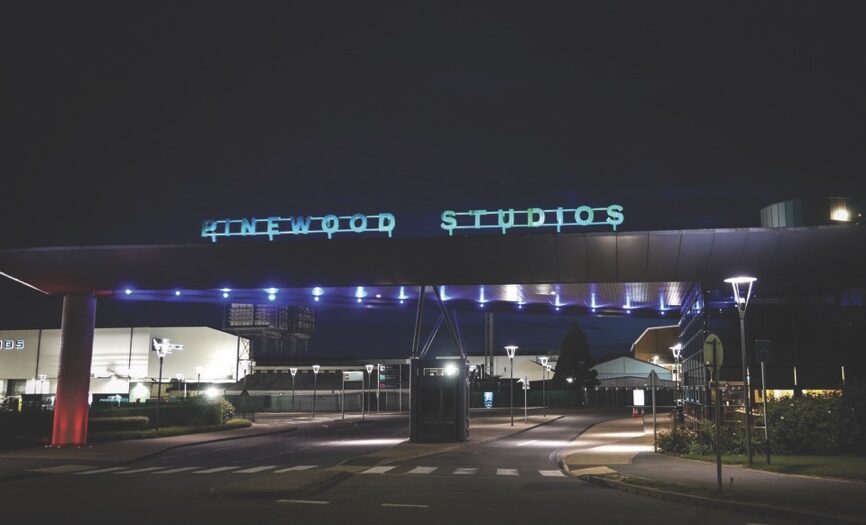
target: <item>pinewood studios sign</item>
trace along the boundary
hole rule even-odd
[[[376,214],[355,213],[351,215],[295,216],[284,217],[280,216],[215,219],[207,219],[202,222],[201,237],[216,242],[218,238],[263,236],[273,241],[276,237],[290,235],[294,236],[323,235],[330,239],[339,234],[385,233],[390,238],[396,228],[397,220],[394,214],[384,212]],[[462,211],[446,210],[440,213],[440,228],[453,236],[454,231],[495,229],[504,234],[513,229],[554,229],[560,233],[563,228],[603,226],[612,228],[614,232],[624,221],[623,207],[617,203],[601,207],[595,207],[584,205],[573,208],[560,207],[547,209],[539,207],[498,209],[494,210],[478,209]]]

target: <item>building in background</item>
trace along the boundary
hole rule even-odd
[[[130,327],[126,328],[97,328],[94,335],[90,393],[94,403],[109,402],[133,402],[144,401],[156,395],[156,385],[159,378],[159,360],[153,341],[172,343],[176,349],[164,358],[162,374],[162,396],[196,393],[211,385],[232,385],[250,369],[250,361],[241,359],[241,349],[250,344],[243,338],[207,327]],[[42,406],[51,406],[57,386],[60,352],[60,329],[0,331],[0,341],[12,341],[11,348],[0,350],[0,394],[5,406],[14,406],[26,396],[36,396]]]

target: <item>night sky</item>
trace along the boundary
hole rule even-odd
[[[81,244],[204,242],[198,236],[202,218],[390,211],[398,216],[396,236],[440,235],[438,216],[443,209],[622,204],[626,209],[625,230],[758,226],[760,206],[787,198],[818,195],[866,196],[866,61],[862,14],[853,3],[760,2],[694,3],[606,2],[429,4],[350,2],[199,2],[21,3],[3,6],[3,81],[0,85],[3,131],[1,248]],[[0,285],[0,328],[59,325],[59,303],[5,282]],[[130,315],[150,324],[220,323],[207,308],[132,312],[103,300],[98,324],[125,323]],[[320,313],[319,352],[345,345],[323,332],[332,326],[368,328],[374,341],[388,330],[386,321],[357,321],[354,314]],[[584,320],[597,349],[625,346],[640,327]],[[558,342],[564,321],[535,321],[530,331]]]

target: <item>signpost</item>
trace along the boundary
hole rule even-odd
[[[715,448],[716,454],[717,488],[718,492],[722,490],[722,475],[720,441],[721,409],[719,375],[719,367],[723,360],[723,347],[720,339],[716,334],[708,333],[704,343],[703,351],[706,365],[712,368],[712,377],[714,382],[715,404],[714,416],[715,426]]]
[[[756,340],[756,358],[761,364],[762,396],[765,442],[765,449],[766,461],[768,465],[771,463],[768,425],[767,400],[765,374],[765,362],[772,362],[772,343],[768,340]]]
[[[524,423],[527,423],[528,418],[527,395],[530,388],[530,384],[528,379],[525,375],[521,380],[518,381],[522,383],[522,388],[524,392]]]

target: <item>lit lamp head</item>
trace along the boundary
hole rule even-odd
[[[682,349],[682,344],[678,343],[671,347],[670,348],[675,359],[677,360],[680,358]]]
[[[548,364],[547,366],[546,364],[546,369],[549,373],[550,372],[553,370],[552,365]]]
[[[518,348],[518,346],[512,345],[508,345],[504,347],[506,351],[509,358],[509,359],[513,359]]]
[[[291,376],[293,377],[297,374],[298,370],[298,368],[294,368],[294,367],[289,369]]]
[[[320,365],[316,364],[312,366],[312,367],[314,374],[318,374],[320,370]]]
[[[453,376],[457,375],[458,371],[457,365],[451,364],[450,363],[445,366],[444,373],[447,376]]]
[[[543,367],[547,367],[548,362],[549,360],[549,356],[540,356],[539,359],[540,362]]]
[[[372,364],[366,364],[365,367],[368,374],[371,374],[374,367],[374,365]]]
[[[743,315],[748,306],[752,291],[753,285],[757,278],[748,276],[736,276],[724,280],[724,282],[731,284],[733,289],[735,304],[740,312]],[[745,293],[741,293],[740,286],[747,286]]]

